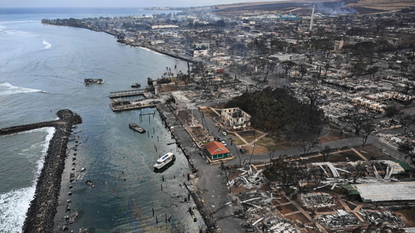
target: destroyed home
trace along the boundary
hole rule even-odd
[[[221,111],[221,115],[220,120],[225,126],[229,127],[234,130],[237,129],[245,128],[250,127],[250,124],[251,116],[244,111],[238,107],[234,108],[230,108],[222,109]]]

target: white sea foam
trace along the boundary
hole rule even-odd
[[[28,35],[31,33],[23,31],[9,30],[7,30],[3,32],[6,32],[4,33],[11,34],[17,34],[24,35]]]
[[[38,92],[46,92],[41,90],[36,89],[20,87],[14,86],[7,82],[3,82],[5,83],[0,83],[0,96],[3,95],[8,95],[25,93]]]
[[[18,190],[14,190],[4,194],[0,194],[0,232],[21,232],[22,228],[30,202],[34,196],[35,190],[35,186],[24,188]]]
[[[36,187],[36,183],[41,171],[43,167],[44,160],[47,149],[55,131],[55,128],[51,127],[44,128],[35,130],[28,132],[38,131],[42,131],[46,130],[47,134],[45,138],[45,142],[42,149],[42,155],[40,159],[36,162],[37,167],[35,180],[33,182],[32,186],[23,188],[18,190],[13,190],[6,193],[0,194],[0,232],[21,232],[29,205],[34,196]]]
[[[39,22],[38,20],[26,20],[22,21],[4,21],[0,22],[0,24],[9,24],[24,23]]]
[[[7,27],[0,25],[0,28],[5,29]]]
[[[163,56],[167,56],[167,55],[160,53],[150,49],[143,47],[138,47],[141,49],[149,51],[155,54],[157,54]]]
[[[50,49],[51,48],[51,44],[47,42],[44,40],[41,42],[45,45],[44,49]]]

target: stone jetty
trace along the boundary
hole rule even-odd
[[[33,199],[30,204],[23,227],[23,232],[27,233],[38,232],[53,232],[54,218],[57,211],[58,202],[58,198],[60,191],[62,173],[65,165],[65,161],[68,138],[71,133],[71,129],[73,125],[82,123],[82,120],[80,116],[67,109],[58,111],[57,114],[60,120],[11,127],[0,129],[0,135],[9,134],[46,127],[55,127],[55,132],[49,144],[43,167],[36,186],[36,191]]]

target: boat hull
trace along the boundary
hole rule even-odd
[[[171,155],[173,156],[167,160],[166,160],[161,163],[157,163],[153,165],[154,170],[162,170],[167,168],[171,166],[176,159],[175,155]]]
[[[133,123],[130,123],[129,126],[129,128],[139,133],[145,133],[146,131],[145,129],[140,127],[137,125]]]

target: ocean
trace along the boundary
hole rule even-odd
[[[78,232],[80,227],[86,227],[92,232],[197,232],[202,224],[200,220],[194,221],[187,210],[195,205],[185,200],[188,191],[182,185],[190,171],[187,161],[180,149],[176,147],[170,133],[165,127],[156,109],[151,109],[114,113],[109,107],[109,92],[130,89],[130,85],[137,82],[143,86],[147,86],[147,77],[156,78],[161,76],[168,66],[175,72],[188,69],[185,62],[143,49],[130,47],[117,43],[115,38],[109,34],[76,28],[41,25],[40,20],[44,18],[74,18],[153,14],[161,11],[146,11],[142,9],[126,8],[51,8],[13,9],[0,9],[0,128],[56,119],[56,111],[68,108],[82,117],[83,121],[73,132],[80,137],[75,166],[76,183],[69,183],[68,168],[63,176],[58,211],[55,221],[55,232],[64,224],[62,218],[77,209],[79,213],[77,221],[69,226],[69,231]],[[0,232],[21,232],[27,210],[34,193],[37,180],[49,142],[54,132],[52,127],[0,137]],[[174,164],[162,173],[155,173],[151,167],[161,155],[170,151],[175,152],[177,159]],[[139,134],[129,129],[128,124],[133,122],[139,124],[150,133]],[[84,86],[84,78],[102,78],[106,83]],[[71,212],[65,212],[66,199],[71,199]],[[86,179],[94,182],[95,189],[85,184]],[[72,195],[68,197],[69,185],[73,186]],[[140,114],[155,113],[143,116],[140,123]],[[73,140],[67,147],[73,146]],[[87,169],[81,173],[82,168]]]

